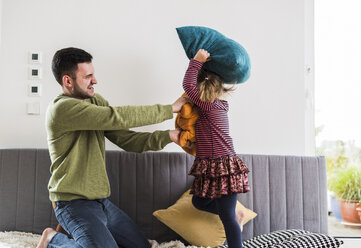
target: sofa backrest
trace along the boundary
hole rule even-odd
[[[272,231],[284,229],[299,228],[315,232],[327,233],[327,189],[325,157],[278,156],[256,155],[239,155],[251,170],[249,177],[251,191],[245,194],[240,194],[239,199],[242,204],[256,212],[258,216],[244,226],[243,240]],[[191,185],[193,178],[187,174],[195,158],[184,153],[154,152],[147,152],[139,154],[120,151],[106,151],[106,162],[112,193],[110,200],[128,214],[137,224],[149,239],[155,239],[160,242],[179,239],[179,236],[160,222],[152,215],[153,211],[166,208],[173,204]],[[47,226],[56,227],[57,223],[48,196],[47,185],[50,175],[49,171],[50,161],[48,150],[44,149],[0,149],[0,231],[21,231],[39,233]]]

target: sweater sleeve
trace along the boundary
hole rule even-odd
[[[201,101],[199,95],[200,95],[199,90],[197,87],[197,79],[199,70],[200,70],[204,64],[196,60],[192,59],[191,59],[187,70],[184,77],[183,84],[183,88],[185,91],[187,95],[195,105],[202,109],[209,111],[212,107],[213,103]]]
[[[151,133],[145,132],[137,132],[125,129],[123,130],[109,131],[105,131],[105,136],[112,142],[124,150],[130,152],[136,152],[140,153],[146,151],[152,150],[155,151],[163,149],[166,145],[172,142],[170,138],[168,130],[164,131],[156,131]]]
[[[159,123],[165,120],[173,118],[173,113],[171,105],[158,105],[160,104],[149,106],[122,106],[118,107],[106,106],[99,106],[95,104],[73,98],[66,98],[55,103],[53,109],[50,124],[56,129],[60,129],[64,132],[68,131],[89,130],[117,130]]]

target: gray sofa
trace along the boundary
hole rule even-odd
[[[249,193],[239,195],[239,199],[244,205],[257,213],[257,217],[245,225],[242,238],[246,240],[258,235],[284,229],[303,229],[314,232],[327,233],[326,165],[324,157],[271,156],[263,155],[240,155],[252,171],[249,175],[251,189]],[[106,151],[106,161],[112,194],[110,200],[126,212],[136,223],[149,239],[154,239],[161,242],[179,239],[179,236],[160,222],[151,214],[154,210],[166,208],[173,204],[189,187],[194,177],[187,175],[193,161],[193,157],[184,153],[150,152],[139,154],[120,151]],[[36,233],[41,233],[44,228],[49,226],[56,227],[57,223],[48,196],[47,185],[50,175],[49,171],[50,161],[48,150],[44,149],[0,149],[0,231],[20,231]]]

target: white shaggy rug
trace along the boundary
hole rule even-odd
[[[33,233],[17,232],[0,232],[0,248],[35,248],[40,239],[40,235],[32,234]]]
[[[15,232],[0,232],[0,248],[35,248],[39,241],[41,236],[36,234],[21,232],[17,232],[13,231]],[[198,248],[200,247],[192,246],[185,246],[182,242],[178,241],[173,241],[159,244],[155,241],[154,240],[150,240],[151,245],[152,243],[152,248]]]

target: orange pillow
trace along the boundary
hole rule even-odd
[[[188,103],[184,104],[181,110],[177,115],[175,122],[175,128],[179,128],[183,131],[181,131],[179,143],[183,150],[190,154],[194,156],[196,155],[196,147],[195,124],[198,118],[198,111],[197,106],[192,104],[193,103]],[[182,96],[186,96],[185,92]]]

